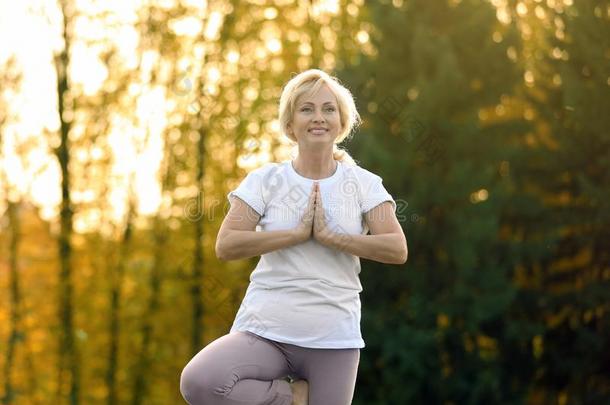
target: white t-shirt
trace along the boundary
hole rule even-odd
[[[230,331],[249,331],[272,340],[312,348],[364,348],[365,344],[360,332],[361,307],[359,293],[363,290],[359,278],[361,258],[324,246],[312,238],[305,242],[264,254],[251,274],[249,285]],[[269,163],[250,172],[237,188],[229,193],[226,197],[237,196],[261,215],[257,230],[266,231],[295,229],[305,210],[315,180],[319,183],[327,225],[335,232],[343,234],[368,234],[363,214],[384,201],[390,201],[396,210],[396,203],[384,187],[380,177],[358,166],[352,166],[339,162],[334,174],[324,179],[314,180],[299,175],[290,160],[279,163]]]

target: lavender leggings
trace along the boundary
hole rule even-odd
[[[292,395],[287,377],[307,380],[309,385],[309,405],[350,405],[353,397],[360,356],[360,348],[338,349],[327,349],[307,348],[271,340],[249,332],[234,331],[211,342],[190,360],[182,372],[180,382],[180,389],[183,396],[190,405],[292,405]]]

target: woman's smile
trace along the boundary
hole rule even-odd
[[[309,132],[315,135],[322,135],[327,133],[329,131],[325,128],[313,128],[309,130]]]

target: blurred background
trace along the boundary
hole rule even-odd
[[[213,252],[217,231],[229,207],[226,196],[251,170],[268,162],[289,159],[294,151],[280,134],[276,111],[282,87],[296,72],[318,67],[336,76],[353,92],[364,123],[352,139],[342,144],[363,167],[378,174],[398,204],[397,215],[408,239],[409,261],[401,267],[362,260],[362,331],[367,346],[362,352],[354,404],[610,404],[610,2],[599,0],[338,0],[334,1],[66,0],[0,1],[0,363],[0,397],[4,404],[182,404],[178,383],[182,368],[203,346],[228,332],[258,259],[219,263]]]

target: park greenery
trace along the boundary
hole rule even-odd
[[[396,213],[407,238],[409,255],[405,265],[391,265],[362,259],[362,330],[364,342],[353,404],[362,405],[449,404],[597,405],[610,403],[610,5],[606,1],[586,0],[186,1],[99,2],[64,1],[12,3],[15,32],[2,31],[6,45],[0,56],[0,393],[3,404],[180,404],[179,375],[186,362],[209,342],[228,333],[258,258],[223,262],[214,255],[216,235],[229,206],[226,196],[254,167],[291,158],[292,148],[279,132],[277,109],[282,86],[297,72],[317,67],[337,77],[353,94],[364,124],[342,145],[361,166],[381,176],[397,205]],[[38,46],[21,46],[29,35]]]

